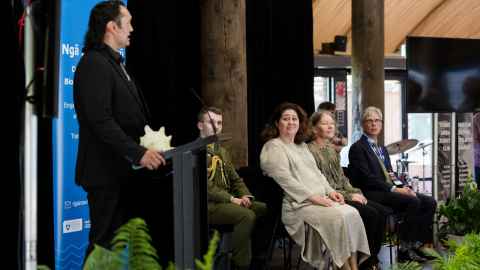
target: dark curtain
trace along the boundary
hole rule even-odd
[[[194,98],[191,88],[200,93],[200,30],[199,3],[195,0],[170,1],[142,0],[128,0],[128,7],[133,17],[132,21],[134,29],[131,45],[127,50],[127,66],[140,86],[147,100],[152,117],[153,128],[157,129],[161,126],[165,126],[167,135],[173,134],[172,144],[179,145],[190,141],[198,137],[198,130],[196,126],[196,116],[201,107],[201,103]]]
[[[249,148],[249,166],[255,168],[259,167],[259,156],[262,145],[260,134],[274,108],[280,103],[286,101],[297,103],[301,106],[310,114],[314,111],[313,86],[313,22],[311,1],[260,0],[246,0],[247,42],[248,110]]]
[[[2,93],[2,109],[3,143],[2,150],[4,157],[2,164],[3,178],[2,185],[4,193],[2,203],[4,211],[2,212],[4,230],[6,239],[6,247],[2,253],[2,260],[5,265],[20,265],[21,261],[21,250],[23,235],[22,223],[20,221],[23,215],[22,209],[20,204],[22,200],[21,187],[19,155],[20,151],[20,131],[22,114],[21,101],[21,96],[24,90],[23,79],[23,69],[18,36],[17,21],[21,14],[20,3],[14,1],[15,5],[9,1],[2,1],[2,9],[7,11],[5,34],[6,35],[3,61],[4,67],[2,74],[2,81],[4,85]]]
[[[196,116],[201,107],[201,102],[196,99],[192,91],[200,92],[200,32],[199,1],[193,0],[172,1],[144,0],[128,0],[128,7],[133,17],[132,22],[134,29],[132,34],[131,45],[127,50],[127,65],[145,95],[152,118],[152,128],[157,129],[164,125],[167,135],[173,135],[172,145],[180,145],[196,139],[198,135]],[[154,246],[157,250],[162,265],[174,260],[173,229],[173,202],[172,177],[161,171],[151,177],[140,186],[136,186],[142,196],[142,200],[144,211],[144,218],[150,230]]]

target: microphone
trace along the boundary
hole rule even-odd
[[[196,92],[193,88],[190,88],[190,90],[193,94],[196,99],[201,103],[202,107],[207,108],[207,107],[203,100]],[[213,129],[215,137],[216,135],[217,137],[217,130],[214,122],[210,115],[209,111],[206,112],[206,113],[209,119]]]

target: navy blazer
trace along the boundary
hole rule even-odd
[[[368,139],[364,134],[360,139],[352,145],[349,151],[349,164],[348,171],[353,185],[359,188],[364,192],[373,191],[381,191],[390,192],[393,185],[386,181],[384,173],[376,155],[368,143]],[[382,145],[382,149],[384,154],[387,171],[393,171],[392,168],[390,158],[386,148]]]
[[[142,95],[136,87],[133,81],[130,81],[120,65],[120,55],[109,47],[105,46],[101,48],[88,50],[82,57],[75,72],[73,89],[74,95],[74,103],[79,125],[79,144],[76,165],[76,172],[75,179],[76,183],[84,187],[115,187],[130,176],[132,164],[138,164],[147,149],[139,145],[139,137],[144,134],[144,127],[147,123],[148,111]]]

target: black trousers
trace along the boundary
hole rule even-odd
[[[122,192],[118,189],[96,188],[97,189],[86,189],[89,207],[90,222],[89,241],[84,260],[85,261],[88,255],[93,249],[95,244],[99,245],[109,250],[111,241],[113,239],[115,231],[128,220],[127,209],[127,204],[122,197]]]
[[[371,200],[370,199],[366,205],[357,202],[351,201],[346,201],[346,203],[357,209],[361,217],[365,227],[369,245],[371,256],[369,259],[373,262],[377,260],[377,255],[380,251],[383,240],[384,240],[386,224],[386,217],[391,210]]]
[[[173,192],[171,192],[173,187],[173,181],[171,172],[172,166],[168,165],[154,171],[139,170],[119,181],[119,185],[99,188],[83,188],[87,193],[90,215],[90,222],[89,243],[86,252],[87,256],[93,249],[95,243],[108,249],[117,229],[126,223],[132,218],[139,217],[145,221],[149,230],[149,234],[152,238],[151,243],[156,250],[159,257],[159,261],[161,265],[165,265],[169,262],[174,260],[174,237]]]
[[[401,214],[403,218],[403,221],[400,227],[400,239],[407,242],[414,242],[418,241],[424,243],[433,243],[433,218],[436,208],[436,202],[432,197],[417,193],[415,197],[394,192],[369,191],[371,192],[364,192],[364,194],[368,199],[389,207],[393,209],[395,213]]]

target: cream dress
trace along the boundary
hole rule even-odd
[[[302,259],[315,267],[323,268],[327,262],[330,255],[336,267],[341,267],[354,252],[358,252],[359,263],[365,260],[370,254],[367,238],[363,222],[356,209],[346,204],[342,205],[336,203],[334,207],[327,207],[311,204],[308,198],[313,195],[326,195],[333,191],[316,164],[314,158],[308,149],[306,143],[296,144],[292,143],[288,144],[277,138],[268,141],[262,149],[260,157],[261,167],[265,174],[273,178],[284,190],[284,196],[282,208],[282,220],[286,229],[295,242],[301,246],[301,253]],[[328,251],[325,252],[325,245]]]

